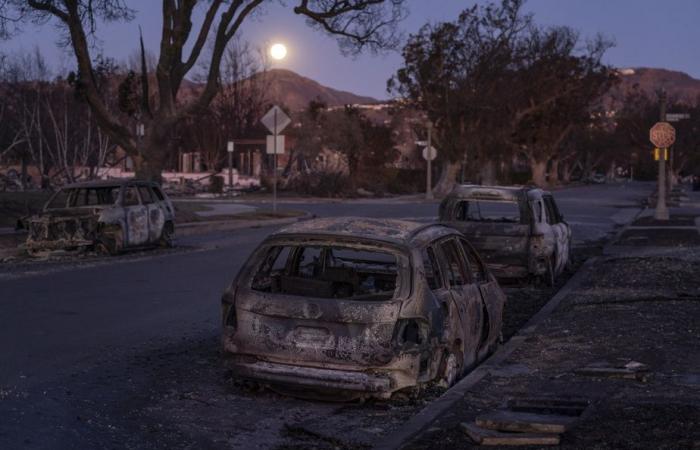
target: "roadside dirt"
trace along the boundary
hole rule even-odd
[[[700,313],[700,247],[687,247],[662,258],[633,258],[617,257],[605,259],[591,270],[582,285],[565,299],[556,311],[538,327],[537,331],[496,370],[472,388],[458,404],[409,445],[411,449],[441,449],[470,448],[474,445],[458,426],[462,422],[473,422],[478,415],[500,407],[508,398],[533,397],[582,397],[592,401],[589,409],[575,427],[563,435],[560,447],[573,449],[590,448],[700,448],[700,354],[700,330],[696,322]],[[590,365],[620,366],[630,362],[648,365],[649,374],[639,379],[609,378],[577,374],[577,370]]]

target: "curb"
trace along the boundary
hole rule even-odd
[[[480,381],[523,344],[529,336],[533,334],[537,326],[545,320],[573,290],[580,285],[584,277],[600,257],[596,256],[586,260],[582,266],[554,296],[533,316],[528,321],[508,342],[470,373],[436,400],[428,405],[404,424],[400,429],[383,439],[372,448],[376,450],[385,450],[398,449],[407,444],[418,435],[431,423],[464,397],[465,393]]]
[[[180,224],[176,224],[176,236],[187,236],[199,234],[204,234],[217,231],[232,231],[240,229],[253,228],[257,228],[271,226],[285,225],[309,219],[316,217],[312,214],[307,213],[303,215],[295,217],[266,220],[234,220],[220,221],[198,222],[192,222]]]

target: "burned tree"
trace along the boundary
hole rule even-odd
[[[146,130],[144,143],[139,145],[134,129],[110,112],[101,98],[93,76],[94,69],[90,51],[90,39],[96,35],[101,22],[128,20],[133,19],[133,12],[123,0],[8,0],[0,4],[0,15],[5,30],[9,23],[6,18],[44,24],[50,22],[56,22],[68,37],[84,84],[86,98],[96,119],[104,131],[135,160],[138,176],[157,180],[172,147],[171,135],[179,122],[185,117],[198,114],[211,103],[219,89],[221,76],[220,68],[227,45],[237,34],[241,26],[249,17],[263,8],[265,0],[213,0],[209,2],[190,0],[179,2],[164,0],[162,35],[155,77],[156,94],[151,102],[142,102],[138,112]],[[349,53],[367,48],[376,50],[395,44],[395,25],[404,15],[403,0],[298,0],[291,10],[296,14],[307,18],[310,25],[338,38],[341,48]],[[185,78],[198,61],[208,42],[212,49],[207,61],[208,68],[204,88],[195,98],[184,104],[178,96]],[[205,8],[204,18],[198,29],[193,26],[193,13],[197,7]],[[142,97],[150,100],[150,86],[144,82]]]

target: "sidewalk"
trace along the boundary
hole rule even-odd
[[[464,430],[480,418],[481,429],[491,427],[504,429],[504,424],[486,420],[502,413],[507,401],[516,406],[535,398],[562,405],[575,400],[590,404],[568,429],[560,435],[560,447],[568,448],[700,448],[700,282],[700,246],[675,241],[668,245],[668,239],[649,236],[644,247],[635,247],[634,255],[628,252],[629,247],[612,246],[608,254],[583,269],[573,287],[549,316],[537,325],[521,331],[521,345],[500,361],[490,366],[486,375],[466,390],[462,397],[445,413],[429,424],[421,424],[422,432],[402,446],[411,449],[469,448],[476,445]],[[507,433],[507,439],[520,433]]]

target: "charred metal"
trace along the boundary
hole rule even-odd
[[[460,230],[477,249],[493,272],[501,281],[516,279],[542,280],[550,285],[569,263],[572,236],[571,229],[562,216],[551,193],[536,188],[462,185],[457,187],[441,203],[439,211],[439,221]]]
[[[315,220],[290,226],[268,237],[251,256],[222,298],[223,346],[234,374],[239,377],[255,380],[276,390],[303,396],[319,396],[332,392],[335,398],[387,397],[399,390],[417,388],[426,383],[437,382],[450,385],[493,350],[499,337],[505,296],[472,247],[455,229],[440,225],[426,225],[403,221],[345,218]]]
[[[174,210],[172,204],[157,184],[143,181],[129,180],[78,183],[65,186],[55,193],[46,204],[41,213],[24,219],[23,226],[29,231],[25,247],[28,253],[33,254],[57,250],[70,250],[93,249],[112,254],[118,253],[124,249],[158,244],[171,245],[174,233]]]

